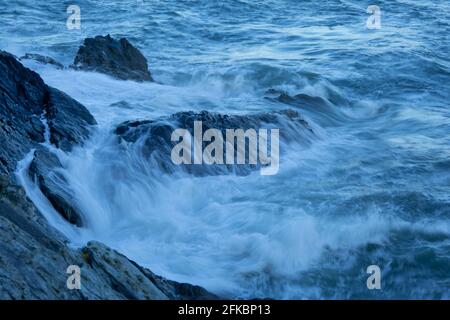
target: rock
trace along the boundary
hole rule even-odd
[[[113,250],[98,242],[89,243],[83,249],[74,249],[67,245],[68,240],[60,233],[50,226],[34,205],[26,196],[24,189],[15,182],[14,173],[18,161],[23,159],[31,149],[36,149],[29,174],[36,177],[42,190],[58,211],[70,221],[76,224],[79,218],[73,216],[73,209],[66,199],[70,199],[68,194],[63,195],[58,182],[58,169],[61,165],[57,157],[43,146],[45,127],[40,118],[43,114],[47,114],[47,120],[52,136],[50,140],[57,146],[67,151],[82,142],[89,134],[89,126],[96,121],[83,106],[63,93],[47,86],[37,74],[23,66],[10,54],[0,51],[0,134],[0,235],[0,300],[11,299],[64,299],[175,299],[214,298],[214,295],[201,288],[187,284],[181,284],[159,277]],[[81,271],[81,290],[69,290],[66,283],[68,278],[67,269],[71,265],[79,266]]]
[[[40,77],[34,72],[25,68],[11,55],[5,52],[0,51],[0,97],[0,141],[2,141],[0,149],[0,172],[9,174],[15,170],[16,163],[23,158],[26,153],[38,143],[44,142],[44,126],[40,121],[40,116],[44,110],[44,105],[46,86]]]
[[[211,293],[199,286],[195,286],[190,284],[184,283],[180,283],[170,280],[164,278],[155,274],[149,270],[138,265],[135,262],[131,261],[135,266],[163,292],[169,299],[174,300],[216,300],[220,298],[216,295]]]
[[[290,95],[285,92],[271,89],[266,92],[265,98],[274,102],[282,103],[291,107],[307,111],[311,111],[314,116],[320,115],[321,116],[314,119],[322,126],[334,125],[351,120],[337,106],[348,106],[348,102],[344,99],[336,94],[331,94],[330,100],[317,96],[313,96],[302,93],[294,95]]]
[[[287,142],[291,140],[304,138],[314,133],[307,123],[295,110],[287,110],[247,115],[227,115],[203,111],[198,113],[194,112],[182,112],[155,120],[129,121],[120,124],[115,131],[120,140],[126,142],[127,148],[136,148],[135,151],[147,158],[151,159],[158,164],[161,170],[168,173],[173,173],[177,167],[181,168],[186,172],[197,176],[212,175],[220,175],[232,173],[239,175],[246,175],[260,167],[259,165],[228,165],[216,164],[212,165],[196,164],[176,166],[171,161],[171,151],[177,142],[171,142],[171,134],[177,128],[187,129],[193,136],[194,121],[202,121],[203,132],[212,128],[219,129],[225,137],[225,129],[239,129],[280,128],[280,139]],[[248,153],[245,161],[248,163]],[[204,149],[207,143],[203,143]],[[226,148],[224,142],[224,153]]]
[[[52,205],[56,211],[60,213],[64,219],[79,227],[83,227],[84,225],[82,215],[75,205],[67,200],[72,198],[72,194],[65,178],[57,169],[62,167],[62,166],[57,156],[47,150],[46,148],[41,147],[36,150],[28,172],[31,179],[35,181],[39,187],[41,191],[46,197]]]
[[[50,130],[50,142],[59,148],[65,151],[71,151],[72,147],[83,142],[89,135],[90,126],[97,124],[94,118],[84,106],[64,93],[56,89],[48,87],[48,99],[46,102],[46,115],[45,113]]]
[[[179,283],[165,279],[156,275],[149,270],[142,267],[115,251],[98,242],[92,241],[87,244],[82,250],[83,256],[89,267],[93,268],[101,275],[103,279],[109,279],[111,287],[114,287],[128,299],[178,299],[182,300],[201,299],[219,299],[216,295],[210,293],[201,287],[193,286],[189,284]],[[103,277],[102,273],[106,274]]]
[[[7,196],[1,195],[0,200],[0,279],[1,284],[0,299],[69,299],[77,294],[64,289],[65,285],[65,270],[72,259],[66,259],[71,253],[58,238],[53,230],[48,227],[43,219],[35,210],[24,208],[27,201],[23,195],[21,202],[12,201]],[[32,203],[28,206],[32,209]]]
[[[54,59],[50,57],[41,55],[40,54],[26,53],[25,55],[20,58],[20,60],[33,60],[43,64],[49,64],[54,66],[58,69],[64,69],[64,66],[60,63]]]
[[[265,98],[274,101],[279,102],[290,105],[296,105],[303,108],[310,106],[316,108],[323,108],[330,107],[330,102],[321,97],[316,96],[312,96],[302,93],[292,96],[285,92],[276,90],[275,89],[271,89],[266,92]]]
[[[122,80],[149,81],[153,81],[152,77],[148,69],[148,64],[146,59],[139,50],[134,47],[125,37],[119,40],[115,40],[108,35],[106,36],[97,36],[94,38],[86,38],[83,45],[79,49],[74,61],[73,68],[81,70],[101,72],[112,76]]]
[[[83,257],[87,264],[87,266],[96,270],[96,275],[99,279],[94,279],[95,283],[103,280],[101,279],[108,279],[110,287],[114,287],[119,292],[127,299],[152,299],[165,300],[169,298],[159,289],[158,289],[152,281],[143,274],[139,268],[124,256],[118,253],[98,242],[90,242],[82,250]]]

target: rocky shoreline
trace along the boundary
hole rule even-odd
[[[0,299],[217,299],[217,296],[200,287],[164,279],[101,243],[93,241],[80,249],[70,248],[68,239],[50,225],[26,195],[15,174],[18,163],[28,155],[32,157],[26,173],[61,217],[77,227],[85,227],[83,216],[71,201],[71,191],[64,177],[58,170],[62,165],[54,150],[69,152],[76,146],[82,145],[98,122],[83,105],[57,89],[47,86],[38,74],[24,67],[16,57],[0,50],[0,139],[0,234]],[[202,121],[205,128],[217,128],[223,132],[228,128],[250,128],[264,126],[286,127],[281,134],[282,141],[289,142],[300,136],[306,138],[315,132],[296,110],[288,109],[249,115],[226,115],[209,112],[180,112],[160,119],[127,121],[119,125],[113,133],[117,138],[117,143],[125,148],[137,148],[139,153],[148,158],[153,158],[162,171],[169,174],[175,170],[169,157],[172,146],[171,133],[175,127],[192,128],[194,121]],[[78,70],[100,72],[121,80],[142,81],[153,81],[145,57],[125,39],[115,40],[108,35],[86,39],[75,57],[74,64],[68,67]],[[232,166],[207,166],[199,165],[185,168],[186,173],[198,176],[228,174],[246,175],[257,169],[258,165]],[[66,270],[71,264],[81,267],[82,285],[80,290],[69,290],[66,285],[67,276]],[[19,60],[32,59],[59,69],[66,68],[54,59],[36,54],[27,54]]]
[[[90,242],[81,249],[71,248],[67,239],[50,225],[27,196],[15,177],[16,164],[34,149],[33,159],[28,172],[31,178],[36,179],[38,185],[53,207],[68,221],[78,226],[83,226],[82,216],[66,200],[65,196],[54,182],[55,169],[61,166],[57,157],[48,150],[47,142],[53,147],[67,152],[90,136],[90,127],[95,126],[96,121],[85,107],[61,91],[47,86],[38,74],[26,68],[11,54],[0,50],[0,139],[2,143],[0,150],[0,299],[217,299],[217,296],[200,287],[168,280],[158,276],[117,252],[98,242]],[[132,64],[128,78],[124,68],[93,69],[110,74],[117,72],[117,78],[141,81],[151,81],[149,70],[138,72]],[[71,264],[81,267],[82,283],[80,290],[69,290],[66,285],[67,277],[66,270]],[[120,40],[122,57],[126,57],[128,51],[136,53],[129,43]],[[36,59],[42,63],[50,63],[59,65],[56,61],[29,54],[26,59]],[[148,68],[141,58],[136,68]],[[109,43],[115,45],[115,40],[107,39]],[[120,64],[120,59],[116,56],[116,62]]]

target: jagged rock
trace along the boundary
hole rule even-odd
[[[170,280],[164,278],[155,274],[148,269],[142,267],[131,261],[135,266],[161,290],[169,299],[174,300],[216,300],[220,298],[217,295],[213,294],[201,287],[185,283],[180,283]]]
[[[93,71],[104,73],[122,80],[149,81],[153,81],[152,77],[148,69],[148,64],[146,59],[139,50],[134,47],[126,38],[121,38],[120,40],[116,40],[108,36],[97,36],[94,38],[86,38],[83,45],[79,49],[74,61],[73,67],[80,70]]]
[[[26,53],[25,55],[20,58],[20,60],[33,60],[43,64],[49,64],[54,66],[58,69],[64,69],[64,66],[60,63],[54,59],[50,57],[32,53]]]
[[[347,106],[348,102],[341,97],[335,94],[330,97],[330,100],[318,96],[314,96],[302,93],[294,95],[291,95],[285,92],[273,89],[271,89],[266,91],[265,98],[271,101],[288,105],[294,108],[299,108],[302,110],[307,110],[311,111],[313,115],[320,115],[320,117],[316,117],[316,119],[321,126],[334,125],[350,119],[340,109],[334,106]]]
[[[171,158],[171,151],[177,142],[171,142],[171,133],[178,128],[187,129],[193,136],[194,121],[202,121],[203,131],[213,128],[221,131],[225,137],[225,129],[239,129],[280,128],[280,139],[286,142],[295,139],[301,139],[314,133],[307,122],[294,110],[289,109],[285,110],[246,115],[231,115],[221,114],[204,111],[198,113],[190,111],[177,113],[170,116],[154,120],[132,121],[127,121],[121,124],[114,131],[121,141],[125,141],[127,147],[137,148],[136,152],[155,161],[164,172],[172,173],[176,170]],[[208,165],[200,164],[178,165],[186,172],[197,176],[210,175],[217,175],[233,173],[239,175],[247,175],[252,171],[261,168],[259,164],[255,165],[251,164],[242,165],[218,164]],[[246,153],[246,161],[248,164],[248,153]],[[203,148],[208,144],[203,141]],[[226,148],[224,142],[224,153]]]
[[[109,107],[124,109],[132,109],[132,107],[128,102],[121,100],[123,101],[120,101],[110,104]]]
[[[62,165],[57,156],[47,150],[46,148],[40,147],[35,151],[33,160],[30,165],[28,173],[32,180],[36,182],[42,192],[53,206],[55,210],[61,214],[64,219],[77,226],[80,227],[84,226],[82,215],[72,202],[71,204],[67,199],[72,199],[69,187],[65,178],[58,170]]]
[[[65,151],[70,151],[73,146],[82,142],[89,134],[89,126],[96,124],[95,120],[85,107],[59,90],[47,86],[38,74],[26,68],[11,55],[5,52],[0,51],[0,90],[0,135],[5,144],[1,147],[0,154],[1,162],[4,167],[5,163],[14,164],[23,157],[25,152],[30,150],[33,144],[44,142],[45,127],[40,119],[44,115],[47,119],[51,135],[51,142]],[[6,169],[10,172],[15,168],[10,166]]]
[[[96,124],[96,122],[94,118],[84,106],[64,93],[54,88],[48,87],[48,98],[46,106],[46,115],[50,131],[50,142],[59,148],[65,151],[70,151],[72,147],[79,144],[89,136],[89,127]]]
[[[0,172],[6,173],[10,173],[14,171],[17,161],[21,160],[26,152],[27,152],[37,143],[44,142],[44,133],[45,129],[40,120],[40,115],[43,114],[46,86],[40,77],[34,72],[23,67],[13,56],[6,52],[0,51],[0,96],[0,139],[1,143],[0,154]]]

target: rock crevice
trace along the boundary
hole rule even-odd
[[[109,35],[106,36],[97,36],[93,38],[86,38],[83,44],[79,49],[74,61],[72,67],[79,70],[94,71],[106,74],[122,80],[132,80],[141,82],[146,81],[154,81],[148,69],[147,60],[138,49],[133,46],[125,37],[118,40],[114,39]]]

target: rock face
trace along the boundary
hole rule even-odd
[[[66,151],[70,151],[73,146],[83,141],[89,134],[89,125],[95,125],[96,121],[85,107],[59,90],[47,86],[38,74],[24,67],[10,54],[0,51],[0,71],[2,75],[0,79],[0,123],[0,134],[5,142],[0,151],[0,158],[8,157],[16,161],[22,157],[24,150],[29,151],[31,145],[44,142],[45,125],[41,119],[46,119],[49,129],[51,143]],[[14,169],[3,164],[3,171]],[[15,166],[15,162],[8,162]]]
[[[2,143],[0,150],[0,172],[5,174],[13,171],[17,162],[37,143],[44,142],[44,136],[45,128],[39,117],[43,114],[48,99],[47,88],[41,79],[37,74],[26,69],[11,55],[4,52],[0,52],[0,71],[1,75],[0,80],[0,140]]]
[[[288,109],[275,112],[246,115],[227,115],[203,111],[198,113],[194,112],[182,112],[155,120],[133,121],[127,121],[118,126],[115,131],[121,141],[125,141],[127,147],[136,149],[135,151],[147,158],[151,158],[151,162],[159,165],[160,169],[168,173],[173,173],[177,167],[182,169],[186,172],[197,176],[212,175],[219,175],[233,173],[239,175],[246,175],[260,167],[259,165],[231,165],[215,164],[211,165],[197,164],[176,166],[171,161],[171,150],[178,142],[171,142],[171,134],[176,128],[187,129],[193,136],[194,121],[202,121],[203,131],[214,128],[220,130],[225,138],[226,129],[243,129],[276,128],[280,128],[280,140],[286,142],[294,140],[302,140],[307,141],[306,137],[313,134],[312,130],[304,119],[294,110]],[[209,143],[203,142],[203,149]],[[248,153],[246,153],[246,163],[248,163]],[[226,155],[226,148],[224,142],[224,152]],[[236,155],[236,144],[234,151]]]
[[[122,80],[149,81],[153,81],[152,77],[148,69],[148,64],[146,59],[139,50],[134,47],[128,40],[124,38],[116,40],[108,36],[97,36],[94,38],[88,38],[84,40],[84,44],[80,47],[74,61],[73,67],[80,70],[93,71],[104,73]]]
[[[218,297],[201,288],[187,284],[181,284],[161,278],[115,251],[97,242],[88,243],[84,248],[74,249],[67,246],[67,240],[58,231],[51,227],[26,196],[22,187],[15,182],[14,171],[19,160],[23,159],[30,150],[36,149],[30,169],[31,175],[36,177],[42,189],[56,209],[71,222],[78,224],[70,205],[61,201],[56,179],[48,179],[60,165],[58,160],[43,144],[46,127],[41,119],[43,116],[47,120],[50,142],[55,146],[67,151],[83,141],[89,134],[89,126],[95,124],[95,120],[83,106],[58,90],[48,87],[36,73],[24,67],[10,54],[0,51],[0,170],[0,299],[197,299],[213,299]],[[69,290],[66,284],[69,275],[65,272],[70,265],[79,266],[81,271],[81,290]]]

